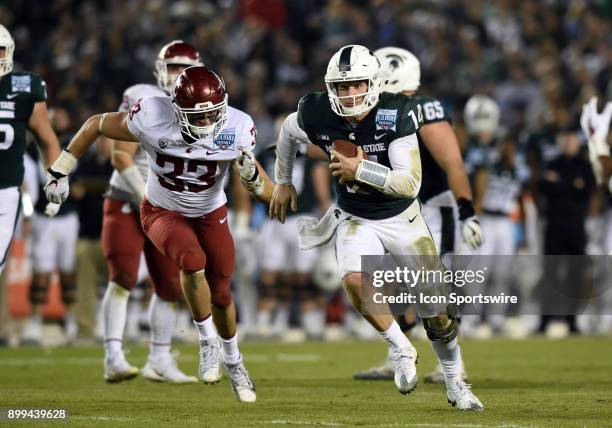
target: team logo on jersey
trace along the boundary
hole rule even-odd
[[[220,150],[233,150],[235,142],[235,128],[227,128],[222,130],[219,134],[214,140],[213,144],[215,149]]]
[[[31,76],[27,75],[25,76],[13,76],[11,81],[12,85],[12,92],[31,92]]]
[[[330,141],[330,139],[329,135],[317,134],[316,137],[317,140],[322,141]]]
[[[397,114],[398,110],[396,109],[378,109],[375,119],[376,129],[388,130],[396,131]]]
[[[168,145],[169,144],[167,140],[165,139],[160,139],[159,142],[159,146],[161,149],[165,149]]]

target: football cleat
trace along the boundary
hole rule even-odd
[[[395,368],[394,381],[400,393],[407,394],[414,390],[418,382],[418,378],[416,370],[416,351],[412,346],[403,348],[392,347],[392,357],[395,363]]]
[[[138,375],[139,371],[137,367],[132,366],[127,362],[123,353],[117,353],[106,356],[104,362],[104,380],[109,383],[114,383],[132,379]]]
[[[27,319],[22,332],[21,345],[37,346],[42,343],[42,322],[41,317],[37,316],[32,316]]]
[[[177,384],[193,383],[197,383],[198,379],[193,376],[189,376],[185,374],[177,367],[177,363],[173,356],[169,354],[153,358],[150,355],[145,366],[140,370],[143,377],[149,380],[159,382],[165,382]]]
[[[471,390],[470,385],[461,380],[454,383],[454,384],[447,388],[447,394],[448,402],[454,407],[456,406],[459,410],[482,411],[484,410],[484,406]]]
[[[232,389],[239,401],[244,402],[256,402],[256,389],[243,363],[243,359],[241,354],[239,361],[235,364],[229,364],[224,362],[223,365],[230,379]]]
[[[214,339],[206,340],[200,340],[200,353],[199,376],[202,381],[206,384],[216,383],[221,380],[220,353],[221,348],[220,347],[219,340],[216,336]]]
[[[425,375],[424,380],[425,384],[444,384],[445,382],[444,373],[441,365],[438,363],[435,369],[431,372]],[[468,376],[463,365],[463,361],[461,361],[462,371],[461,375],[463,381],[468,381]]]

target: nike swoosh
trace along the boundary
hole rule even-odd
[[[409,223],[411,223],[416,219],[417,215],[416,215],[411,219],[409,219]]]
[[[377,141],[386,135],[388,134],[386,132],[381,134],[376,134],[374,135],[374,139]]]
[[[7,94],[6,98],[9,99],[11,99],[19,95],[19,93],[14,93],[12,94]]]
[[[226,217],[218,221],[222,224],[225,223],[226,219],[227,221],[227,215]]]
[[[219,153],[219,151],[208,151],[207,150],[206,155],[210,155]]]

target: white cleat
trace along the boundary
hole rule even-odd
[[[444,373],[442,367],[438,361],[436,368],[431,372],[425,375],[424,380],[425,384],[444,384],[445,382]],[[462,381],[468,381],[468,376],[463,365],[463,362],[461,362],[462,366]]]
[[[471,390],[470,385],[465,383],[464,381],[459,381],[447,388],[447,394],[448,402],[454,407],[456,406],[459,410],[480,411],[484,411],[484,406]]]
[[[416,364],[417,354],[414,347],[411,346],[404,348],[391,347],[392,357],[395,363],[395,370],[394,381],[400,393],[407,394],[414,390],[418,382],[418,378],[416,370]]]
[[[235,364],[229,364],[224,362],[223,365],[230,379],[232,389],[239,401],[244,402],[251,403],[256,401],[256,389],[243,363],[242,354],[239,361]]]
[[[221,350],[218,337],[210,340],[200,340],[200,353],[199,376],[202,381],[206,384],[211,384],[219,382],[221,380],[220,351]]]
[[[41,345],[42,341],[42,318],[39,316],[32,316],[27,319],[24,325],[21,338],[21,344],[29,346],[37,346]]]
[[[149,380],[159,382],[164,382],[178,384],[197,383],[198,379],[193,376],[189,376],[185,374],[177,367],[177,363],[173,356],[169,354],[153,358],[149,355],[146,365],[140,370],[143,377]]]
[[[138,375],[139,371],[137,367],[132,366],[127,362],[122,352],[105,356],[104,365],[104,378],[107,383],[115,383],[132,379]]]

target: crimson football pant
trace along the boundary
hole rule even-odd
[[[141,219],[143,228],[146,234],[160,252],[173,261],[184,273],[193,273],[203,270],[211,292],[211,303],[217,307],[228,307],[232,302],[230,282],[234,267],[235,257],[233,240],[229,230],[227,218],[227,208],[223,206],[202,217],[190,218],[176,212],[153,206],[145,199],[141,205]]]

